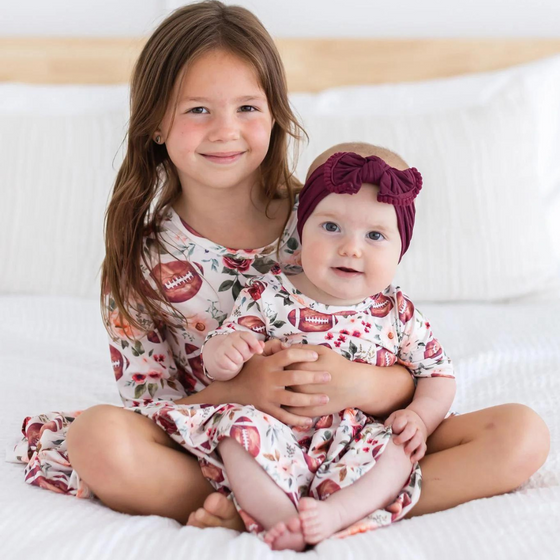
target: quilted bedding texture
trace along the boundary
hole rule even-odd
[[[463,412],[509,402],[519,402],[532,407],[544,418],[552,434],[551,452],[547,463],[523,487],[507,495],[470,502],[447,511],[400,522],[385,529],[339,541],[326,541],[304,555],[308,558],[356,558],[403,560],[425,560],[439,558],[490,560],[552,559],[560,556],[560,413],[557,406],[560,393],[560,301],[495,305],[453,304],[419,306],[431,321],[457,368],[458,390],[453,409]],[[55,494],[23,483],[23,465],[0,461],[0,556],[3,560],[37,558],[44,560],[168,559],[189,558],[204,559],[295,558],[294,552],[273,552],[254,537],[222,529],[200,530],[183,526],[167,518],[132,516],[117,513],[97,502]],[[0,449],[8,448],[18,436],[23,417],[41,412],[78,410],[100,403],[120,404],[112,378],[107,342],[96,301],[57,297],[0,296],[0,374],[2,382]]]

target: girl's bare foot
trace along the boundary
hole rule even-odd
[[[270,546],[272,550],[283,550],[288,549],[296,551],[301,551],[305,549],[306,545],[300,520],[297,516],[286,522],[280,522],[270,529],[266,534],[264,540]]]
[[[337,508],[330,507],[327,501],[319,501],[309,497],[305,497],[300,500],[299,505],[299,516],[305,541],[309,544],[316,544],[328,538],[337,531],[343,528],[340,512]]]
[[[245,527],[232,501],[227,499],[224,495],[216,492],[209,495],[205,501],[203,507],[191,513],[188,520],[187,525],[202,528],[222,527],[239,531],[245,531]]]

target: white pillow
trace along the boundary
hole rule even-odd
[[[555,58],[498,72],[421,83],[343,88],[312,94],[293,94],[292,101],[310,137],[310,143],[300,156],[297,175],[304,179],[308,167],[318,153],[332,145],[345,141],[365,141],[392,149],[423,174],[424,187],[417,200],[416,225],[411,247],[400,265],[396,281],[415,299],[427,301],[494,301],[508,299],[558,287],[557,264],[551,246],[552,227],[556,228],[556,253],[560,258],[560,207],[553,208],[552,198],[560,189],[560,160],[557,156],[560,140],[560,56]],[[547,230],[547,217],[551,231]]]
[[[559,188],[560,115],[559,110],[560,58],[556,58],[503,71],[421,83],[343,88],[317,94],[292,94],[292,100],[303,116],[312,141],[302,155],[298,169],[301,177],[316,154],[332,144],[347,140],[364,140],[383,144],[397,151],[423,172],[426,187],[418,200],[417,227],[410,252],[402,262],[402,283],[416,299],[499,299],[542,289],[551,272],[542,225],[542,214],[536,201],[525,201],[528,234],[521,235],[519,227],[483,223],[478,229],[475,220],[488,214],[484,201],[496,205],[496,195],[522,160],[525,168],[515,176],[517,194],[521,176],[535,193],[541,186],[549,208]],[[105,206],[122,158],[128,111],[128,86],[47,86],[0,83],[0,222],[4,226],[0,246],[0,293],[35,293],[98,297],[98,272],[103,256],[102,224]],[[471,191],[456,192],[463,173],[472,175]],[[520,198],[509,197],[511,218],[518,220]],[[531,172],[533,160],[527,154],[536,149],[539,177]],[[474,250],[486,232],[483,252]],[[469,167],[461,150],[477,163]],[[437,218],[437,229],[430,223]]]
[[[0,251],[2,270],[0,277],[0,293],[50,294],[95,297],[99,294],[99,269],[104,255],[103,230],[104,211],[115,176],[123,156],[121,145],[125,134],[128,115],[128,86],[43,86],[16,84],[1,84],[0,92],[0,219],[3,229]]]

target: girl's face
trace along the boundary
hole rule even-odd
[[[357,194],[330,194],[319,203],[305,224],[302,233],[301,260],[305,275],[312,285],[309,296],[323,303],[333,305],[344,305],[357,303],[384,290],[392,281],[400,258],[401,242],[395,210],[392,205],[377,201],[378,186],[364,184]]]
[[[202,55],[189,65],[182,81],[178,79],[173,94],[173,98],[158,131],[162,135],[170,158],[176,168],[183,188],[193,193],[197,190],[240,188],[252,188],[259,178],[259,167],[267,154],[273,123],[266,96],[259,83],[254,69],[244,61],[229,52],[216,50]]]

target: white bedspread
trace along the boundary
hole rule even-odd
[[[466,503],[451,510],[404,521],[375,532],[339,541],[326,541],[305,555],[309,558],[357,558],[403,560],[462,559],[491,560],[544,560],[560,558],[560,414],[558,408],[560,393],[560,301],[506,305],[420,305],[458,369],[458,393],[453,409],[465,412],[502,403],[517,402],[531,406],[545,419],[553,435],[549,460],[529,482],[512,494]],[[205,559],[294,558],[295,552],[272,552],[254,537],[222,529],[200,530],[181,526],[166,518],[132,516],[116,513],[96,502],[60,495],[23,483],[23,465],[0,461],[0,558],[4,560],[37,558],[41,560],[112,559]],[[0,450],[5,448],[17,436],[24,416],[54,410],[72,411],[100,403],[120,404],[113,381],[106,338],[95,301],[48,297],[1,296],[0,301],[0,374],[3,403],[1,410]]]

